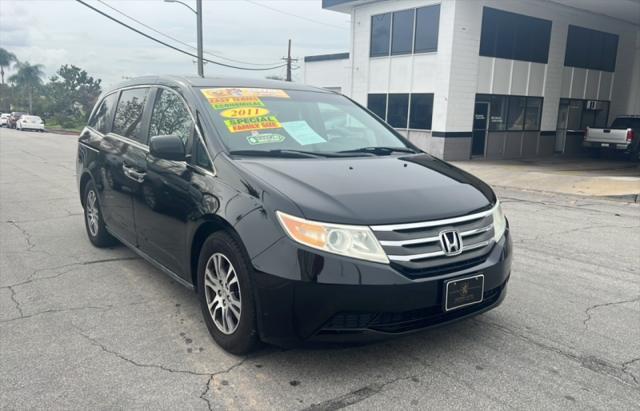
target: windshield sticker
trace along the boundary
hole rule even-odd
[[[225,120],[224,122],[228,129],[231,133],[244,132],[256,130],[260,130],[282,128],[281,124],[275,116],[271,115],[262,116],[249,118],[237,118]]]
[[[263,116],[269,114],[269,110],[265,108],[259,107],[246,107],[244,108],[235,108],[223,110],[220,114],[221,116],[227,118],[250,118],[254,117]]]
[[[327,141],[323,138],[313,130],[306,121],[293,121],[289,122],[283,122],[282,125],[288,134],[298,142],[302,146],[314,144],[324,143]]]
[[[256,134],[258,133],[246,137],[249,144],[252,145],[268,144],[275,143],[281,143],[285,141],[286,137],[282,135],[273,133],[269,134]]]
[[[229,96],[225,97],[208,97],[209,102],[215,110],[226,110],[232,108],[250,107],[254,107],[258,106],[263,107],[264,105],[261,100],[257,97],[253,96],[246,96],[234,97]]]
[[[202,92],[207,98],[230,97],[261,97],[284,98],[289,98],[288,94],[284,90],[278,89],[256,88],[216,88],[212,89],[203,89]]]

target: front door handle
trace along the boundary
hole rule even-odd
[[[146,175],[146,173],[138,171],[131,167],[130,167],[123,163],[122,167],[123,171],[124,174],[129,178],[139,183],[143,182]]]

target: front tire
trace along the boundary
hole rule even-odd
[[[252,274],[252,269],[245,251],[239,241],[226,232],[218,232],[211,235],[204,243],[199,256],[197,284],[199,298],[205,322],[210,333],[216,343],[228,352],[239,355],[250,352],[257,346],[258,338],[255,301],[253,297]]]
[[[86,184],[84,191],[84,219],[87,233],[92,244],[97,247],[102,248],[115,245],[117,241],[114,237],[109,234],[104,223],[103,215],[96,189],[94,183],[91,181]]]

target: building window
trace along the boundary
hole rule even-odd
[[[568,106],[568,111],[567,130],[583,130],[588,127],[605,128],[608,126],[608,120],[610,101],[596,100],[568,99],[560,99],[560,106]]]
[[[370,56],[375,57],[437,51],[440,5],[434,5],[420,8],[399,11],[372,16],[371,21],[371,43]]]
[[[524,128],[525,105],[526,99],[525,97],[517,96],[509,96],[508,103],[507,130],[512,131],[523,130]]]
[[[369,94],[367,107],[394,128],[424,130],[430,130],[432,126],[433,98],[434,94],[419,93],[414,94]]]
[[[411,94],[410,99],[410,111],[409,128],[412,129],[431,130],[432,126],[433,96],[433,94]]]
[[[408,122],[409,98],[409,94],[389,94],[388,101],[387,121],[393,128],[407,128]]]
[[[484,56],[543,63],[547,64],[551,30],[551,21],[486,7],[483,7],[483,13],[480,46],[480,55]]]
[[[386,94],[369,94],[368,97],[367,107],[374,113],[383,120],[387,119],[386,118],[387,96]]]
[[[616,59],[618,44],[618,35],[598,31],[576,26],[570,25],[568,30],[567,43],[565,55],[565,66],[613,72],[615,71]]]
[[[440,4],[432,6],[424,7],[416,9],[414,53],[416,53],[437,51],[438,40]]]
[[[370,56],[389,56],[390,44],[391,14],[389,13],[380,15],[372,16],[371,21],[371,45]]]
[[[391,55],[405,54],[410,54],[413,48],[414,16],[415,9],[407,10],[393,13]]]
[[[476,96],[476,102],[488,102],[490,115],[488,127],[489,131],[538,131],[540,128],[540,124],[543,100],[541,97],[536,97],[497,95],[484,95],[480,94]]]

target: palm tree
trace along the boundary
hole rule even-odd
[[[17,73],[13,75],[9,78],[9,81],[14,83],[22,89],[26,89],[28,93],[29,109],[29,113],[32,113],[32,108],[33,90],[43,84],[42,78],[44,74],[42,70],[43,66],[39,64],[32,65],[28,62],[19,62],[15,65],[17,68]]]
[[[9,68],[12,63],[17,62],[16,56],[12,53],[3,48],[0,48],[0,68],[1,84],[5,85],[4,84],[4,76],[5,72],[4,69],[5,67]]]

